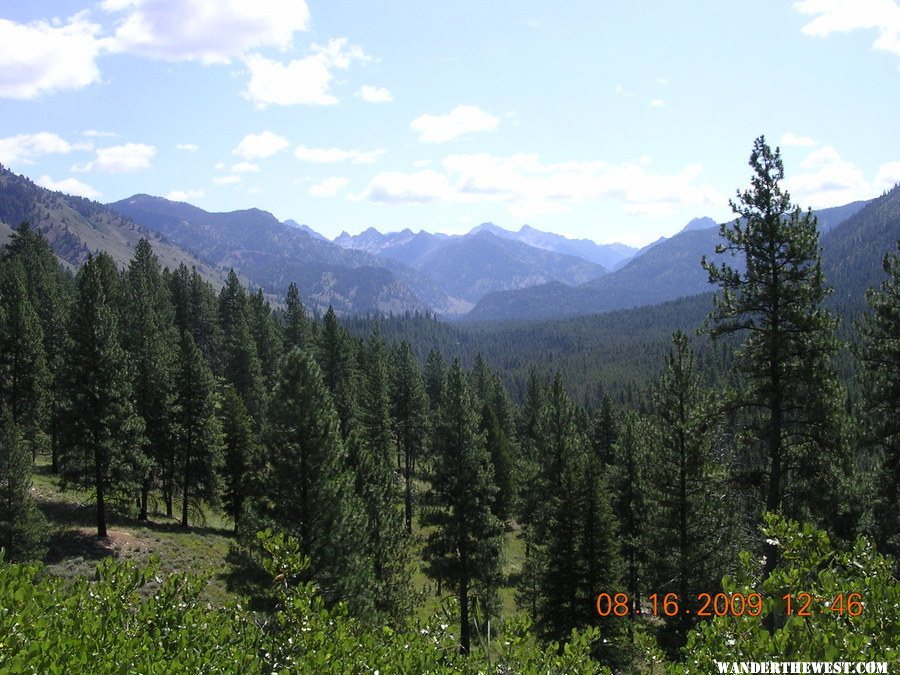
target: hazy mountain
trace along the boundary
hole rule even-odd
[[[48,190],[37,185],[24,176],[17,175],[0,165],[0,246],[6,242],[14,227],[25,221],[44,234],[59,259],[75,269],[86,260],[88,253],[107,252],[121,268],[127,265],[139,240],[143,237],[149,240],[163,265],[173,269],[183,263],[198,270],[207,279],[219,287],[223,282],[223,273],[155,232],[142,226],[97,202]]]
[[[708,217],[698,217],[691,220],[681,231],[683,232],[697,230],[702,230],[717,227],[716,221]]]
[[[484,223],[476,227],[470,232],[488,231],[497,236],[518,241],[534,247],[580,258],[599,264],[608,269],[612,269],[617,265],[631,257],[636,253],[638,249],[620,243],[606,244],[598,244],[588,239],[572,239],[556,234],[535,229],[528,225],[523,225],[518,232],[507,230],[492,223]]]
[[[520,319],[545,318],[606,312],[619,309],[649,305],[709,291],[707,274],[698,263],[703,255],[714,259],[716,246],[720,240],[717,227],[700,227],[710,220],[696,219],[672,238],[663,238],[644,248],[627,264],[607,275],[573,289],[557,285],[548,285],[496,293],[484,297],[464,319],[469,320]],[[850,253],[837,254],[838,231],[848,226],[852,232],[858,219],[878,200],[820,210],[815,214],[827,233],[821,238],[826,261],[832,267],[838,262],[832,258],[847,257]],[[883,245],[873,242],[883,240],[872,234],[874,251]],[[856,248],[843,244],[844,249],[865,250],[862,246]],[[899,238],[900,232],[894,223],[894,231]],[[844,234],[842,241],[851,235]],[[888,223],[884,228],[890,230]]]
[[[492,229],[482,226],[465,235],[453,236],[423,232],[415,233],[408,229],[401,232],[383,234],[372,228],[354,236],[343,233],[333,241],[338,244],[402,263],[418,270],[453,295],[475,303],[487,293],[499,290],[522,288],[555,280],[570,285],[577,285],[605,274],[607,270],[602,266],[583,259],[532,246],[508,237],[497,236]]]
[[[284,220],[283,224],[299,229],[305,232],[310,235],[314,238],[322,240],[327,240],[326,237],[317,232],[309,226],[305,224],[301,224],[296,221],[292,219]]]
[[[220,213],[210,213],[188,204],[145,195],[136,195],[110,205],[113,209],[162,234],[168,239],[195,253],[198,257],[224,268],[232,268],[272,294],[283,295],[292,280],[298,284],[304,302],[321,310],[331,305],[341,313],[392,312],[433,309],[439,312],[459,313],[467,308],[466,303],[452,297],[416,272],[364,253],[345,249],[308,233],[304,230],[280,222],[270,213],[257,209]]]

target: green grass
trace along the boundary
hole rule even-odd
[[[50,472],[49,459],[39,456],[33,475],[32,491],[49,524],[48,550],[44,560],[47,573],[65,578],[93,577],[98,564],[109,556],[145,564],[156,557],[163,573],[190,572],[208,575],[209,581],[204,592],[206,600],[214,605],[223,604],[229,597],[227,581],[232,569],[227,557],[233,537],[226,518],[215,510],[207,509],[202,523],[194,523],[186,530],[180,526],[180,519],[170,518],[156,511],[150,512],[148,521],[142,521],[111,512],[108,518],[108,538],[102,541],[96,537],[96,513],[92,494],[61,489],[58,478]]]
[[[217,606],[233,596],[229,589],[229,578],[234,571],[228,557],[233,538],[231,522],[219,511],[206,508],[202,522],[192,522],[187,531],[180,526],[180,518],[169,518],[158,510],[164,506],[152,502],[148,522],[112,512],[108,513],[108,539],[97,539],[95,507],[92,494],[60,489],[59,478],[50,472],[49,458],[40,455],[35,466],[31,488],[39,506],[48,518],[50,529],[48,552],[44,559],[47,573],[66,578],[93,577],[99,562],[111,556],[147,564],[155,556],[163,573],[186,572],[204,574],[209,577],[205,600]],[[421,600],[416,609],[416,617],[423,621],[432,617],[452,594],[446,592],[436,595],[437,583],[425,574],[421,553],[429,530],[421,527],[418,518],[413,519],[413,560],[412,587]],[[501,619],[509,618],[520,611],[515,602],[515,580],[524,560],[524,546],[516,527],[504,534],[503,585],[499,590]],[[181,515],[176,503],[176,516]]]

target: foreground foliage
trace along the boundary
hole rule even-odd
[[[562,649],[556,642],[544,648],[537,645],[525,621],[508,626],[502,634],[482,641],[467,659],[460,654],[458,641],[443,617],[435,616],[426,624],[400,630],[370,625],[349,616],[344,604],[328,609],[312,584],[300,581],[310,561],[299,554],[297,541],[271,532],[258,535],[267,555],[265,564],[277,598],[277,610],[269,621],[260,621],[236,603],[213,609],[199,599],[204,579],[179,573],[160,581],[156,564],[142,568],[132,563],[107,560],[100,565],[95,582],[82,579],[67,588],[61,580],[44,575],[39,564],[0,564],[0,669],[4,672],[60,673],[77,672],[205,673],[226,672],[267,673],[279,672],[322,673],[376,672],[447,673],[487,672],[608,673],[589,657],[590,646],[600,637],[597,629],[574,633]]]

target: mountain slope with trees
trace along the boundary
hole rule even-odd
[[[94,201],[53,191],[40,187],[24,176],[15,174],[0,165],[0,245],[8,240],[13,230],[23,222],[27,222],[46,237],[57,257],[72,269],[76,269],[85,262],[90,253],[106,252],[120,268],[127,263],[141,238],[149,239],[163,265],[173,270],[183,263],[189,267],[196,267],[203,277],[219,286],[225,276],[220,270],[148,229]]]

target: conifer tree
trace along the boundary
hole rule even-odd
[[[518,437],[519,443],[519,453],[513,467],[516,489],[514,499],[516,515],[521,526],[525,549],[525,556],[517,597],[519,603],[529,608],[531,616],[536,617],[539,585],[545,565],[544,550],[541,544],[542,534],[539,530],[539,518],[544,494],[537,487],[542,458],[547,454],[546,436],[547,412],[545,389],[533,368],[529,374],[525,397],[519,412]]]
[[[359,543],[365,540],[366,525],[363,507],[357,495],[346,449],[340,433],[339,419],[319,368],[309,355],[295,348],[282,360],[275,388],[269,400],[266,431],[268,470],[263,483],[263,500],[260,510],[268,520],[296,537],[304,554],[310,556],[311,564],[308,573],[330,603],[344,599],[357,614],[372,608],[373,563],[362,556]]]
[[[13,231],[2,255],[3,260],[20,262],[25,273],[25,284],[31,305],[38,317],[41,325],[45,360],[49,378],[47,391],[50,401],[48,408],[52,473],[58,473],[59,436],[62,408],[63,369],[68,351],[67,319],[68,307],[71,301],[72,284],[70,275],[63,271],[45,236],[24,222]]]
[[[350,335],[339,325],[334,309],[330,306],[324,318],[320,339],[319,357],[318,361],[325,384],[330,392],[339,417],[342,437],[347,438],[352,430],[357,412],[357,403],[355,394],[358,378],[353,347]]]
[[[422,518],[423,525],[436,528],[427,538],[424,553],[427,563],[427,572],[432,578],[439,579],[456,592],[460,609],[460,645],[462,653],[468,653],[470,648],[470,613],[473,591],[480,587],[484,601],[488,599],[496,585],[501,562],[502,524],[493,512],[496,488],[493,482],[491,461],[478,430],[478,420],[469,389],[457,358],[449,372],[445,391],[442,397],[432,441],[434,463]]]
[[[264,395],[262,371],[255,343],[250,330],[249,312],[246,292],[235,273],[232,269],[219,296],[219,319],[223,336],[222,359],[222,374],[226,382],[231,383],[240,395],[251,416],[259,424]]]
[[[131,377],[125,352],[122,347],[117,309],[110,301],[107,285],[115,282],[106,271],[115,264],[103,253],[95,258],[91,253],[77,275],[78,295],[70,317],[70,351],[67,358],[65,422],[62,426],[61,449],[61,471],[64,481],[92,491],[95,495],[98,538],[107,537],[107,501],[136,494],[149,462],[144,453],[144,422],[134,409],[132,402]]]
[[[169,475],[174,464],[171,427],[172,389],[172,377],[175,364],[175,334],[168,291],[164,284],[160,263],[148,241],[141,238],[126,273],[125,344],[134,375],[133,387],[136,411],[144,419],[147,442],[146,453],[152,460],[152,466],[142,481],[139,519],[146,520],[148,513],[148,497],[153,484],[162,477]],[[167,494],[171,494],[172,485],[167,485]]]
[[[646,556],[646,443],[650,433],[644,420],[635,412],[627,410],[623,416],[618,437],[613,449],[614,462],[609,474],[609,483],[613,497],[613,508],[619,527],[623,572],[624,589],[629,598],[630,608],[629,618],[633,619],[641,609],[641,594],[649,591],[643,582],[646,565]]]
[[[285,302],[284,323],[284,351],[287,352],[296,347],[303,349],[310,349],[310,334],[307,316],[296,283],[291,282],[288,288]]]
[[[697,596],[703,592],[715,594],[732,550],[728,515],[725,500],[728,493],[720,460],[716,455],[720,440],[719,425],[708,397],[702,390],[694,366],[694,355],[684,334],[677,331],[673,336],[673,346],[664,371],[653,389],[653,414],[645,475],[648,507],[646,545],[650,561],[650,586],[659,597],[671,592],[679,597],[682,611],[676,630],[678,647],[683,643],[686,632],[697,619]]]
[[[432,349],[428,354],[424,369],[424,375],[425,387],[428,398],[431,411],[435,411],[440,404],[447,377],[447,367],[442,355],[438,350]]]
[[[260,488],[261,455],[252,421],[240,397],[232,385],[225,385],[219,416],[221,421],[223,441],[223,497],[225,513],[234,521],[236,531],[244,511],[244,506]]]
[[[0,548],[5,550],[5,560],[9,562],[23,562],[41,557],[46,549],[47,526],[45,518],[36,505],[30,492],[32,467],[31,454],[8,410],[1,410],[0,415]]]
[[[183,333],[181,340],[178,369],[175,384],[174,438],[175,464],[182,502],[181,526],[187,528],[189,524],[189,512],[192,507],[199,511],[203,501],[216,504],[218,495],[218,475],[222,462],[222,434],[220,422],[216,412],[217,403],[215,379],[203,355],[190,333]]]
[[[0,266],[0,304],[3,310],[0,314],[0,408],[5,407],[9,412],[12,420],[23,434],[25,444],[31,449],[32,457],[36,457],[39,448],[44,445],[50,377],[46,364],[41,325],[37,314],[33,308],[26,287],[26,277],[21,261],[15,258]]]
[[[215,373],[221,374],[222,367],[221,358],[222,335],[218,317],[219,303],[213,287],[205,281],[196,269],[189,270],[182,263],[169,277],[170,294],[174,310],[175,324],[179,335],[184,332],[190,332],[194,340]]]
[[[366,518],[366,539],[361,545],[363,552],[373,563],[375,582],[374,594],[376,610],[394,620],[401,620],[410,611],[410,563],[408,539],[402,514],[396,507],[400,496],[392,466],[395,440],[392,427],[390,386],[387,357],[387,351],[377,326],[361,350],[363,381],[363,395],[360,400],[359,431],[347,440],[351,466],[355,475],[355,488],[364,507]]]
[[[870,440],[881,454],[878,476],[874,483],[878,488],[874,507],[877,542],[881,550],[895,558],[895,569],[900,568],[900,254],[893,252],[885,255],[883,262],[884,270],[888,277],[877,290],[870,288],[867,297],[871,310],[865,317],[860,352],[866,378],[864,390]]]
[[[428,400],[418,365],[409,343],[403,342],[395,349],[391,374],[391,416],[393,435],[402,463],[402,470],[404,482],[404,507],[406,531],[411,535],[414,504],[414,494],[413,483],[417,475],[417,464],[423,457],[426,447],[428,431]]]
[[[563,388],[561,377],[557,374],[548,392],[546,415],[541,429],[545,436],[541,443],[548,451],[540,460],[536,487],[543,498],[537,512],[536,542],[542,567],[538,572],[537,620],[543,634],[554,640],[564,640],[575,627],[587,625],[594,620],[596,593],[618,586],[620,570],[617,529],[606,484],[605,467],[590,450],[584,430],[578,423],[578,412]]]
[[[617,438],[618,427],[613,408],[613,404],[609,394],[605,394],[602,399],[601,406],[594,416],[592,428],[592,446],[595,453],[605,464],[611,464],[613,460],[613,447]]]
[[[828,292],[824,283],[815,216],[792,205],[790,195],[780,186],[785,174],[778,147],[773,152],[762,136],[755,140],[749,163],[753,170],[750,189],[738,192],[737,201],[730,203],[738,219],[719,228],[723,242],[716,250],[739,258],[739,267],[702,260],[711,282],[720,287],[705,329],[715,337],[738,334],[745,338],[734,359],[745,380],[733,395],[732,405],[748,410],[745,432],[751,443],[746,461],[757,459],[765,509],[805,521],[815,515],[827,521],[827,513],[834,510],[833,497],[821,485],[837,485],[844,458],[844,433],[838,408],[842,401],[830,361],[836,348],[834,317],[821,306]],[[765,577],[775,568],[777,548],[767,544]]]
[[[266,389],[270,390],[273,385],[278,362],[282,354],[283,340],[280,327],[272,315],[271,306],[265,298],[261,288],[249,297],[247,312],[250,331],[254,340]]]

